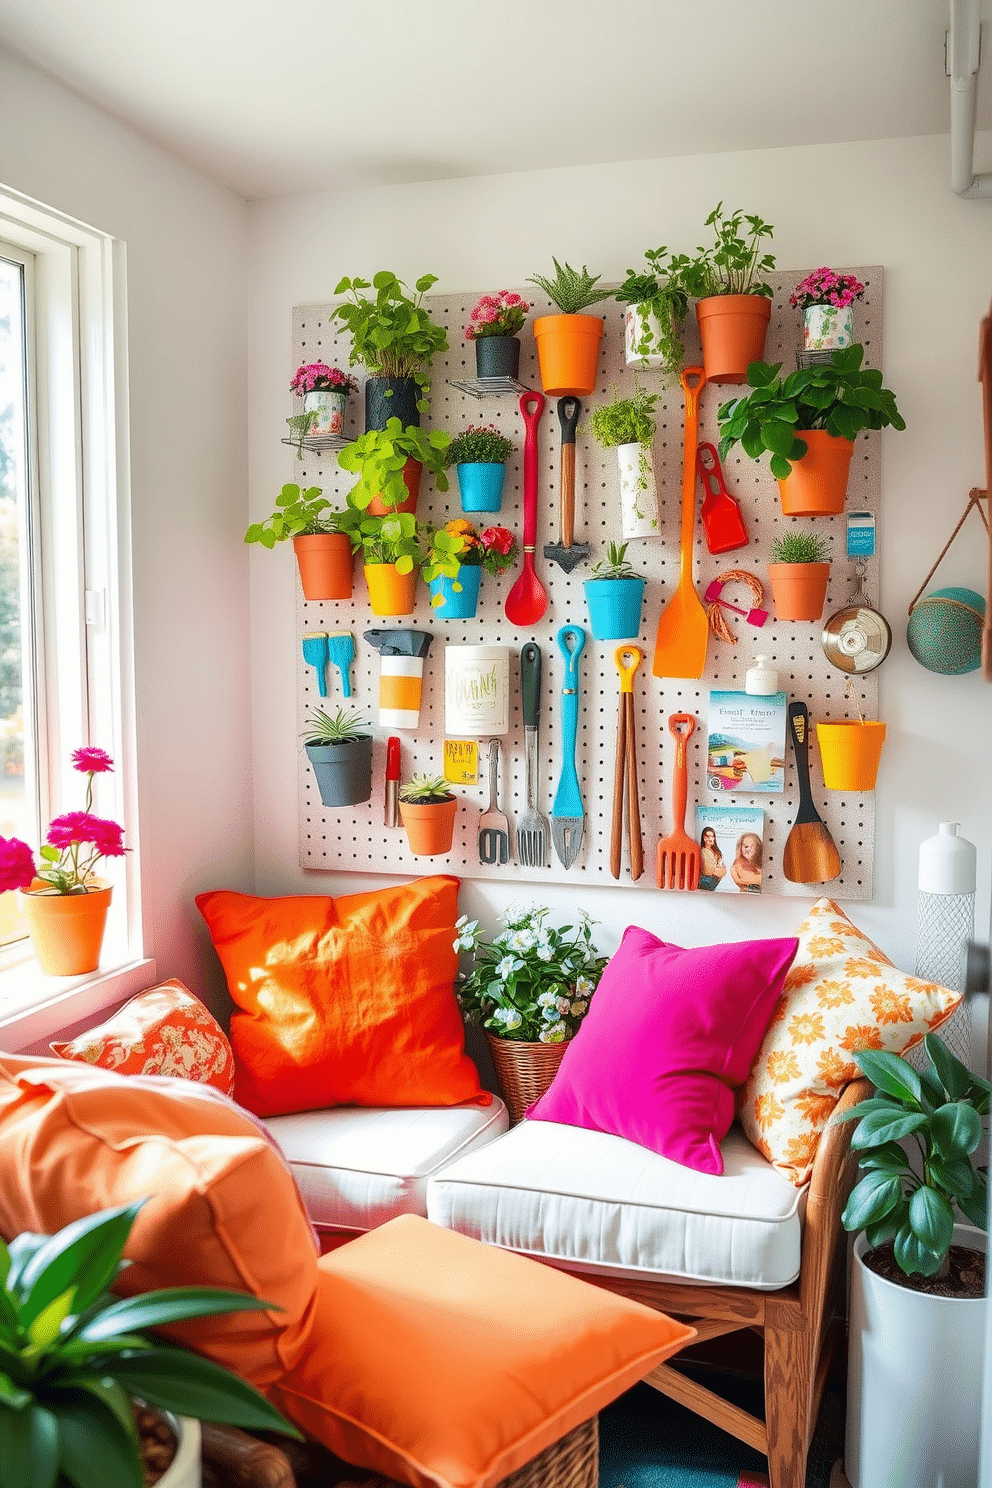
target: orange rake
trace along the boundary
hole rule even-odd
[[[685,714],[670,715],[668,722],[669,730],[677,741],[677,747],[673,788],[673,804],[674,832],[659,841],[656,860],[656,881],[659,889],[694,890],[698,887],[701,859],[700,846],[686,833],[684,824],[687,802],[687,744],[695,729],[695,717]]]

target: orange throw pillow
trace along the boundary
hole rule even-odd
[[[132,1262],[114,1287],[127,1296],[157,1288],[193,1285],[245,1290],[272,1303],[272,1311],[228,1314],[172,1325],[161,1330],[265,1389],[296,1361],[308,1343],[317,1274],[317,1246],[287,1164],[253,1118],[211,1087],[179,1079],[117,1074],[74,1061],[0,1055],[0,1232],[7,1240],[24,1231],[51,1233],[80,1217],[150,1195],[133,1226],[125,1254]]]
[[[205,1006],[179,980],[170,979],[135,996],[104,1022],[67,1042],[52,1042],[49,1047],[55,1054],[126,1074],[153,1074],[173,1076],[209,1084],[230,1096],[234,1086],[234,1058],[226,1034]]]
[[[537,1262],[407,1215],[396,1218],[320,1259],[316,1314],[310,1348],[272,1393],[273,1401],[304,1430],[347,1461],[420,1488],[490,1488],[601,1409],[695,1337],[695,1330],[654,1310]]]
[[[236,1058],[234,1099],[262,1117],[346,1105],[392,1107],[447,1106],[473,1100],[488,1103],[492,1098],[482,1092],[474,1064],[464,1051],[464,1026],[453,989],[458,960],[454,948],[458,879],[439,875],[388,889],[335,897],[317,895],[267,899],[222,890],[200,894],[195,901],[208,926],[234,1002],[230,1036]]]

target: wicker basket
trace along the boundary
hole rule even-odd
[[[553,1044],[518,1041],[497,1037],[486,1031],[485,1035],[504,1100],[509,1110],[511,1125],[517,1124],[523,1117],[528,1106],[538,1099],[547,1091],[560,1065],[569,1041]]]

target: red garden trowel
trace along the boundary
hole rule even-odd
[[[697,469],[706,494],[701,509],[701,516],[708,552],[717,555],[747,546],[749,541],[739,504],[726,489],[716,449],[711,443],[701,442],[698,447],[696,459]]]

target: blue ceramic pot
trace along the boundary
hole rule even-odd
[[[463,463],[457,465],[456,469],[463,511],[470,512],[480,511],[497,512],[501,510],[506,464],[484,463]]]
[[[639,578],[591,579],[583,582],[589,610],[592,633],[596,640],[636,640],[639,634],[641,612],[645,581]]]
[[[444,575],[432,580],[429,586],[432,599],[437,595],[442,595],[442,602],[435,611],[439,618],[447,620],[475,618],[476,614],[482,571],[481,566],[463,566],[459,568],[456,582]],[[453,587],[454,582],[461,584],[461,590],[456,592]]]

